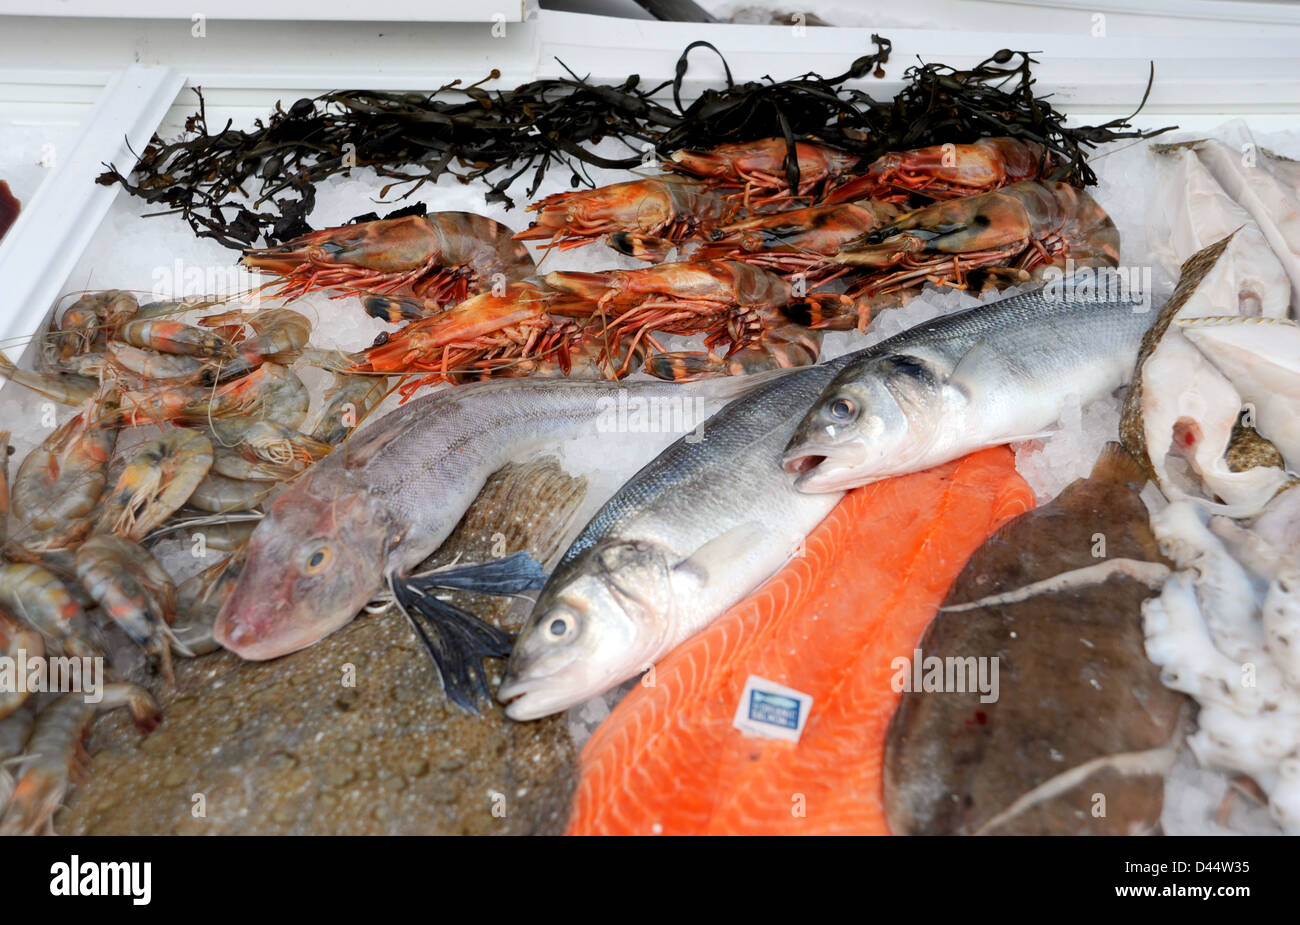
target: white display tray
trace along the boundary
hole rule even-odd
[[[393,22],[410,4],[392,4],[373,16],[388,22],[355,21],[353,4],[312,5],[313,15],[332,15],[333,21],[258,22],[253,3],[225,4],[222,18],[206,20],[200,37],[190,17],[120,19],[123,9],[142,18],[162,10],[162,3],[135,2],[99,18],[76,18],[92,5],[64,0],[61,17],[23,15],[38,5],[8,0],[1,6],[0,126],[80,123],[70,147],[59,156],[0,248],[0,342],[13,354],[41,328],[66,279],[121,188],[93,184],[104,163],[126,165],[156,129],[173,135],[196,106],[186,87],[203,87],[212,125],[231,117],[240,125],[266,113],[275,102],[346,87],[427,91],[457,78],[477,80],[496,67],[503,88],[540,77],[565,75],[564,65],[597,82],[617,83],[636,73],[649,85],[670,79],[679,54],[691,41],[708,40],[724,54],[736,81],[787,77],[810,71],[833,76],[872,48],[871,29],[688,24],[639,21],[534,9],[525,2],[477,6],[421,3],[422,17],[457,18],[456,22]],[[887,100],[901,88],[904,69],[922,59],[966,68],[1003,47],[1033,51],[1038,92],[1052,94],[1057,107],[1082,121],[1097,122],[1128,114],[1140,99],[1151,63],[1156,66],[1156,84],[1137,124],[1207,128],[1241,115],[1262,133],[1300,125],[1300,60],[1295,53],[1294,11],[1271,11],[1268,4],[1193,2],[1188,7],[1203,26],[1234,7],[1270,19],[1255,36],[1129,34],[1095,37],[1085,32],[1016,33],[1016,4],[980,4],[1007,11],[985,31],[879,28],[894,44],[886,78],[860,82],[871,95]],[[702,49],[693,56],[684,92],[687,99],[724,78],[718,57]]]

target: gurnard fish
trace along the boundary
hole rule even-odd
[[[621,400],[656,399],[692,403],[698,398],[705,413],[764,380],[761,376],[690,384],[564,380],[503,381],[472,384],[423,397],[369,425],[294,481],[271,505],[249,539],[246,564],[213,626],[213,639],[245,659],[267,660],[304,648],[346,624],[389,583],[403,608],[442,623],[441,630],[466,644],[453,657],[476,662],[486,654],[506,655],[510,638],[483,625],[452,625],[459,616],[401,578],[442,544],[493,472],[539,445],[609,428]],[[454,587],[515,593],[541,578],[538,568],[512,569],[517,560],[487,562],[476,575],[438,573]],[[473,692],[450,688],[445,669],[442,676],[450,699],[464,706],[474,702]],[[673,435],[653,437],[645,455],[656,453]],[[437,662],[447,648],[429,647]]]
[[[512,718],[523,720],[549,715],[603,692],[649,667],[776,573],[841,497],[840,485],[810,484],[806,473],[839,448],[827,444],[819,422],[810,448],[791,457],[785,447],[811,443],[805,416],[821,414],[819,396],[888,371],[878,392],[894,406],[893,434],[881,424],[859,439],[851,426],[835,430],[842,444],[852,447],[871,439],[886,445],[879,469],[842,488],[937,465],[978,449],[1036,434],[1055,421],[1071,391],[1085,401],[1121,384],[1131,370],[1141,336],[1152,316],[1136,301],[1054,300],[1039,291],[980,306],[909,329],[874,346],[821,365],[795,371],[744,396],[711,418],[704,441],[677,441],[632,478],[592,519],[556,566],[514,648],[498,695]],[[922,437],[924,453],[908,445],[912,433]],[[927,387],[939,394],[921,405]]]
[[[1143,337],[1156,315],[1147,302],[1132,296],[1111,300],[1088,297],[1059,298],[1042,289],[919,325],[881,344],[840,371],[798,425],[782,458],[786,471],[796,476],[796,487],[803,492],[836,492],[943,463],[984,447],[1045,436],[1071,399],[1085,405],[1128,382]],[[1068,279],[1057,296],[1071,289]]]

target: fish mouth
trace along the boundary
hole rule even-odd
[[[507,677],[498,688],[497,699],[504,704],[507,717],[516,721],[527,721],[539,719],[562,711],[584,699],[548,693],[543,689],[547,682],[546,678],[529,678],[514,680]]]
[[[855,462],[833,452],[819,453],[801,449],[788,452],[781,463],[786,472],[796,476],[794,483],[796,490],[805,493],[821,493],[847,490],[862,484],[863,480],[856,477]]]
[[[213,627],[213,641],[242,659],[250,661],[264,661],[274,659],[307,648],[326,635],[307,621],[292,620],[287,622],[270,620],[260,614],[250,617],[236,609],[229,613],[219,613]],[[300,624],[304,629],[296,629]]]
[[[246,661],[264,661],[279,657],[307,646],[310,642],[299,645],[274,639],[267,639],[254,627],[248,624],[218,619],[213,628],[213,639],[220,645]]]
[[[785,471],[796,476],[801,476],[817,468],[828,458],[824,455],[818,454],[799,453],[799,454],[787,454],[782,464]]]
[[[558,669],[544,671],[535,669],[530,673],[516,676],[508,669],[497,690],[496,699],[504,704],[507,717],[516,721],[536,720],[561,712],[580,704],[612,688],[633,675],[625,671],[596,668],[589,664],[571,660]]]

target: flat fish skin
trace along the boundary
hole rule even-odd
[[[919,644],[925,656],[999,658],[999,699],[983,704],[978,693],[905,692],[891,724],[885,751],[885,798],[890,829],[898,834],[1132,834],[1151,831],[1158,823],[1163,800],[1163,773],[1122,773],[1104,758],[1144,754],[1137,764],[1159,767],[1162,749],[1174,752],[1185,698],[1161,685],[1158,668],[1146,658],[1140,608],[1143,600],[1159,592],[1132,578],[1114,576],[1092,587],[1038,594],[1027,600],[938,615]],[[1138,492],[1145,480],[1133,458],[1107,453],[1091,477],[1069,485],[1057,499],[1008,523],[973,555],[952,587],[945,605],[975,601],[1115,557],[1163,563]],[[1048,798],[1013,807],[1025,795],[1056,780],[1069,784],[1061,775],[1094,760],[1096,769]]]
[[[105,715],[94,728],[94,773],[71,794],[57,827],[68,834],[347,835],[559,835],[566,825],[576,778],[577,753],[561,716],[522,725],[507,719],[501,707],[481,702],[481,714],[471,714],[448,703],[425,653],[400,615],[359,618],[316,646],[276,662],[245,662],[225,652],[177,663],[177,686],[163,703],[168,716],[144,750],[131,723]],[[427,567],[486,560],[497,554],[525,551],[541,562],[563,550],[586,487],[547,458],[495,472]],[[439,591],[439,595],[493,624],[509,629],[519,602],[506,597]],[[178,774],[209,798],[205,818],[175,811],[174,779]],[[340,685],[341,665],[355,665],[357,685]],[[491,793],[503,793],[507,811],[493,814]],[[4,758],[9,720],[0,721],[0,763]]]
[[[909,654],[967,556],[1001,524],[1033,506],[1033,493],[1015,472],[1011,452],[999,446],[920,473],[874,483],[850,492],[807,538],[803,554],[699,634],[676,649],[614,709],[586,745],[580,759],[581,775],[568,834],[885,834],[880,767],[886,728],[899,694],[892,689],[892,658]],[[744,736],[731,723],[743,688],[752,673],[814,696],[807,724],[798,744]]]

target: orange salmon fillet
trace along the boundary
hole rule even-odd
[[[1015,470],[1011,450],[1001,446],[919,473],[878,482],[852,491],[807,538],[804,553],[701,633],[674,650],[624,698],[586,744],[579,761],[580,778],[568,834],[888,834],[882,798],[882,766],[886,731],[901,694],[893,689],[895,657],[908,659],[969,556],[1002,524],[1035,506],[1032,492]],[[746,680],[752,673],[815,698],[799,743],[747,736],[732,726]]]

